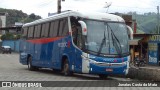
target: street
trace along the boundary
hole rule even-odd
[[[21,65],[19,62],[19,54],[15,53],[11,54],[0,54],[0,81],[88,81],[92,80],[95,81],[100,81],[99,77],[95,75],[79,74],[75,74],[72,76],[65,76],[60,73],[58,73],[48,69],[41,69],[38,71],[29,71],[27,67],[27,65]],[[60,90],[58,89],[63,90],[67,89],[70,90],[70,89],[72,90],[76,89],[81,90],[83,89],[84,90],[88,89],[93,90],[103,90],[107,89],[114,90],[133,89],[148,90],[158,89],[160,88],[143,87],[144,88],[136,87],[120,87],[116,88],[112,87],[66,87],[68,88],[64,87],[44,87],[42,88],[35,88],[38,89],[42,90],[46,89],[49,90],[55,88],[53,89]],[[127,78],[113,77],[108,77],[106,80],[124,81],[134,81],[134,80]],[[21,88],[15,88],[13,89],[20,90],[21,90]],[[10,89],[8,88],[0,88],[1,89]],[[25,89],[24,87],[23,89]]]

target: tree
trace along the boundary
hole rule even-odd
[[[36,15],[33,13],[29,15],[28,16],[25,12],[24,14],[21,10],[10,9],[6,9],[0,8],[0,12],[4,12],[8,13],[8,14],[6,18],[7,19],[6,22],[6,26],[12,26],[16,23],[14,22],[20,22],[25,23],[32,22],[33,21],[41,18],[41,16]]]
[[[14,39],[14,35],[10,33],[7,33],[1,36],[1,40],[13,40]]]
[[[36,15],[33,13],[29,15],[29,19],[30,18],[34,20],[40,19],[41,17]]]

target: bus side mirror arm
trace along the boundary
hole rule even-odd
[[[131,27],[129,26],[127,26],[127,28],[129,31],[130,35],[130,39],[133,40],[133,31]]]
[[[82,28],[82,35],[86,35],[85,36],[87,35],[87,26],[85,22],[83,21],[78,21],[80,24]]]

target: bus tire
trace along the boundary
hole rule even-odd
[[[101,79],[105,79],[109,76],[104,74],[103,74],[99,74],[99,78]]]
[[[64,59],[63,66],[63,73],[66,77],[67,76],[71,75],[71,73],[69,69],[69,64],[67,58],[65,61]]]
[[[28,65],[28,70],[33,71],[34,69],[34,67],[32,65],[32,57],[30,57],[32,56],[28,57],[28,63],[27,61]]]

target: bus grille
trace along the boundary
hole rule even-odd
[[[102,66],[123,66],[125,64],[119,63],[95,63],[95,65]]]

